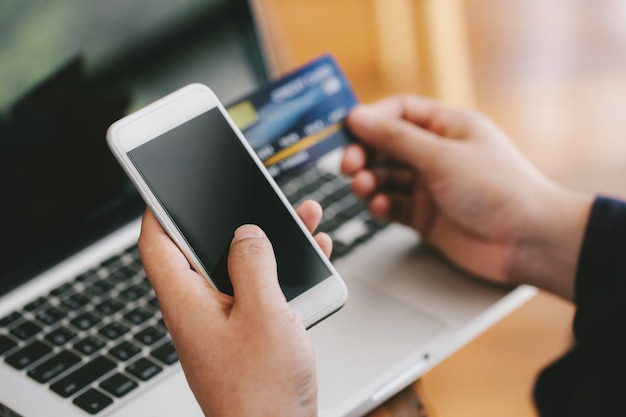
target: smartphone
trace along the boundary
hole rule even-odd
[[[228,251],[235,229],[244,224],[256,224],[262,228],[272,243],[277,261],[279,282],[285,296],[307,329],[340,309],[347,301],[347,288],[333,266],[318,246],[280,189],[210,88],[201,84],[190,84],[115,122],[107,131],[107,142],[114,155],[165,230],[186,256],[194,269],[203,276],[219,291],[232,295],[233,290],[227,268]]]

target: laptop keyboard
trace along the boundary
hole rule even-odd
[[[319,232],[327,232],[333,240],[333,249],[331,260],[336,260],[346,255],[359,245],[365,242],[387,226],[388,222],[372,218],[367,209],[366,202],[355,197],[351,190],[349,179],[343,176],[330,173],[314,167],[303,174],[279,185],[292,205],[297,206],[305,200],[311,199],[319,202],[324,211],[322,221],[317,230]]]
[[[113,403],[115,398],[121,398],[158,374],[178,360],[174,347],[162,320],[157,300],[142,268],[136,245],[108,260],[97,267],[54,289],[46,296],[42,296],[0,319],[0,352],[6,363],[65,398],[71,399],[74,404],[90,414],[95,414]]]
[[[165,368],[178,362],[177,355],[160,313],[158,302],[141,266],[138,250],[136,245],[103,262],[99,266],[76,277],[0,319],[0,354],[8,364],[60,396],[69,400],[89,414],[96,414],[161,373]],[[340,258],[384,228],[386,223],[370,218],[365,203],[352,195],[348,179],[314,169],[281,185],[290,202],[295,205],[307,199],[318,200],[324,209],[324,217],[317,231],[327,232],[334,240],[333,260]]]

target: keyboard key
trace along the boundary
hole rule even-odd
[[[141,278],[140,284],[146,286],[146,288],[147,288],[151,289],[152,287],[148,278],[146,274],[145,276],[145,272],[141,271],[139,274],[139,275]]]
[[[123,282],[136,275],[137,271],[136,270],[132,268],[127,266],[124,266],[112,272],[111,271],[110,275],[112,278],[120,282]]]
[[[74,394],[87,385],[114,369],[116,366],[114,362],[102,356],[100,356],[50,386],[51,390],[66,398]]]
[[[150,319],[154,314],[143,308],[139,307],[127,313],[124,316],[125,319],[134,324],[137,325],[141,324]]]
[[[160,310],[160,306],[157,298],[155,297],[157,296],[153,296],[146,304],[156,310]]]
[[[36,341],[7,357],[5,361],[10,365],[18,370],[23,369],[37,361],[43,358],[47,355],[52,352],[52,348],[40,341]]]
[[[113,356],[117,358],[122,361],[126,361],[142,351],[139,347],[128,341],[124,341],[113,348],[108,352]]]
[[[0,356],[17,346],[17,343],[6,335],[0,335]]]
[[[151,352],[151,355],[160,361],[165,364],[170,365],[178,361],[178,356],[176,352],[172,341],[168,341],[163,345],[157,348]]]
[[[80,282],[86,281],[92,278],[98,278],[98,274],[96,270],[92,269],[79,275],[75,278],[75,281]]]
[[[121,302],[114,299],[107,299],[107,300],[97,305],[96,309],[106,316],[113,315],[125,306]]]
[[[7,315],[0,319],[0,327],[5,327],[21,318],[22,318],[22,314],[16,311]]]
[[[358,200],[354,199],[352,202],[339,213],[339,217],[345,220],[350,219],[367,210],[367,203],[362,200]]]
[[[77,293],[64,297],[61,301],[62,305],[71,310],[77,310],[89,303],[90,299],[82,294]]]
[[[79,396],[73,400],[73,403],[88,413],[94,415],[113,403],[112,399],[99,391],[94,389],[89,389],[84,393]]]
[[[349,252],[350,252],[351,248],[350,246],[342,244],[341,242],[333,242],[333,250],[331,256],[331,261],[335,260],[340,257],[345,255]]]
[[[120,294],[130,301],[136,301],[148,292],[146,289],[138,285],[133,285],[120,292]]]
[[[99,330],[99,333],[111,340],[117,339],[130,330],[130,328],[126,326],[119,322],[112,322]]]
[[[106,269],[111,270],[116,270],[123,266],[120,255],[119,254],[111,257],[101,263],[100,265]]]
[[[35,300],[27,304],[24,308],[27,311],[33,311],[43,305],[47,302],[47,299],[43,297],[40,297]]]
[[[50,295],[57,296],[69,291],[69,290],[73,289],[73,287],[72,283],[68,282],[57,287],[51,291],[50,290]]]
[[[50,307],[35,314],[35,316],[38,320],[47,325],[51,325],[57,322],[66,316],[65,312],[55,307]]]
[[[137,285],[144,289],[145,289],[146,293],[151,292],[152,294],[153,290],[152,286],[150,283],[147,277],[148,276],[144,276],[140,282]]]
[[[126,252],[127,253],[135,260],[139,260],[140,258],[138,247],[137,245],[133,245],[127,249]]]
[[[134,389],[138,387],[137,383],[119,372],[111,377],[100,384],[101,389],[102,388],[111,394],[119,398],[122,397]]]
[[[137,259],[125,266],[127,273],[131,273],[129,271],[133,272],[134,276],[138,275],[142,276],[146,274],[143,270],[143,267],[140,261],[140,259]]]
[[[68,351],[63,351],[28,371],[27,375],[40,383],[45,383],[49,381],[53,378],[61,374],[80,362],[80,358],[76,355]]]
[[[146,381],[153,377],[162,371],[162,368],[157,365],[153,362],[145,358],[141,358],[135,362],[127,367],[126,370],[127,372],[143,381]]]
[[[77,336],[74,332],[64,327],[59,327],[45,336],[45,339],[57,346],[61,346],[68,342]]]
[[[93,283],[87,287],[87,291],[88,291],[94,295],[99,296],[103,295],[109,292],[114,286],[106,281],[102,280],[100,280]]]
[[[165,337],[165,333],[162,332],[153,327],[148,327],[135,335],[134,338],[142,343],[147,346],[149,346],[155,343],[159,340]]]
[[[332,217],[328,218],[324,218],[317,230],[321,232],[323,232],[322,231],[327,233],[331,232],[341,226],[342,223],[340,219],[336,217]]]
[[[70,323],[77,328],[84,331],[89,329],[101,321],[99,317],[90,312],[85,312],[73,319]]]
[[[25,321],[8,330],[12,334],[22,340],[27,340],[39,333],[42,329],[41,327],[31,321]]]
[[[369,233],[369,229],[366,223],[360,219],[351,219],[345,223],[332,233],[331,236],[334,242],[340,242],[345,245],[350,245],[362,236]]]
[[[74,345],[74,348],[85,355],[89,356],[105,346],[105,342],[94,336],[88,336]]]
[[[322,207],[327,207],[331,204],[344,198],[352,193],[350,187],[342,187],[333,191],[325,197],[319,202]]]
[[[142,278],[142,279],[141,283],[146,282],[149,284],[149,279],[148,281],[147,276],[141,265],[139,265],[139,269],[136,274],[136,276]]]

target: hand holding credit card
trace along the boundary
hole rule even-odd
[[[348,113],[358,102],[346,78],[331,55],[323,55],[278,79],[267,84],[248,95],[227,106],[227,110],[270,173],[276,179],[288,175],[296,175],[313,164],[322,156],[333,149],[344,146],[352,140],[350,133],[343,123]]]

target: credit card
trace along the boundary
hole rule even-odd
[[[354,139],[344,123],[346,116],[358,101],[345,76],[332,56],[327,54],[319,57],[314,60],[276,80],[272,81],[226,107],[231,117],[238,126],[252,147],[275,179],[298,174],[313,165],[321,157],[333,149],[344,146]]]

